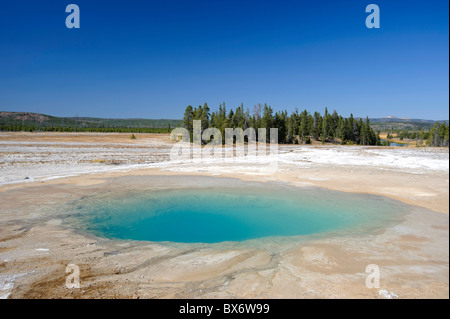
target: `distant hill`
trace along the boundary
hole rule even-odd
[[[437,121],[433,120],[417,119],[402,118],[392,117],[386,117],[382,118],[370,118],[370,121],[373,122],[390,122],[409,123],[433,123],[438,122],[442,123],[443,121],[444,120]]]
[[[445,120],[434,121],[436,120],[414,119],[405,118],[389,117],[384,118],[369,118],[371,123],[371,127],[376,130],[382,131],[395,130],[412,130],[410,131],[428,130],[432,128],[435,122],[441,123]],[[448,120],[444,122],[448,122]]]
[[[7,130],[19,130],[16,128],[21,127],[25,130],[37,130],[52,131],[50,130],[69,131],[77,130],[80,131],[103,131],[117,129],[140,129],[165,129],[177,127],[182,125],[182,120],[170,119],[141,119],[137,118],[127,119],[116,119],[85,117],[57,117],[45,114],[26,112],[8,112],[0,111],[0,129]],[[6,129],[9,127],[13,127],[13,129]]]

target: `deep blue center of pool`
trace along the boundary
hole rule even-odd
[[[214,243],[228,241],[240,241],[275,236],[294,236],[336,232],[364,233],[382,228],[394,222],[398,222],[405,212],[405,205],[385,197],[343,193],[323,190],[260,189],[256,190],[208,189],[180,189],[164,191],[119,194],[115,196],[92,198],[78,202],[78,220],[82,222],[84,228],[97,235],[109,238],[154,241],[165,241],[185,243]]]

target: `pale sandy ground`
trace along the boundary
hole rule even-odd
[[[267,157],[241,158],[232,163],[221,163],[216,160],[169,161],[172,144],[166,135],[137,134],[137,140],[129,140],[129,134],[0,133],[0,296],[12,298],[178,298],[383,298],[392,293],[401,298],[449,298],[448,271],[449,149],[318,146],[281,146],[278,155]],[[360,238],[345,237],[286,242],[259,240],[248,243],[235,243],[208,245],[175,245],[156,243],[106,240],[75,231],[65,223],[65,216],[54,208],[85,195],[116,188],[133,187],[133,176],[146,176],[156,183],[163,183],[166,188],[196,182],[200,185],[209,182],[201,176],[215,176],[213,184],[225,183],[222,177],[232,177],[240,180],[262,182],[286,182],[296,187],[319,186],[341,191],[375,194],[391,197],[412,205],[411,212],[403,223],[379,233]],[[65,289],[66,266],[71,263],[79,265],[81,272],[81,289]],[[367,264],[379,264],[381,273],[380,288],[365,288]]]

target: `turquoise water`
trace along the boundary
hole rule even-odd
[[[77,220],[82,228],[98,236],[116,239],[126,239],[152,241],[165,241],[183,243],[215,243],[227,241],[240,241],[277,236],[299,236],[332,233],[365,233],[378,230],[400,220],[406,211],[405,205],[383,197],[335,192],[319,189],[303,190],[288,188],[229,189],[223,188],[210,188],[206,189],[184,189],[135,193],[131,192],[94,196],[77,202]]]

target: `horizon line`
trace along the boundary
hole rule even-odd
[[[96,118],[100,119],[121,120],[173,120],[180,121],[184,118],[155,118],[133,117],[109,117],[87,116],[78,116],[80,115],[72,116],[67,116],[53,115],[45,113],[34,112],[28,111],[8,111],[0,110],[0,113],[24,113],[37,114],[55,117],[64,118]],[[381,117],[371,117],[367,115],[363,117],[361,116],[352,116],[355,118],[363,118],[369,117],[369,119],[384,119],[406,121],[410,121],[419,120],[440,122],[444,121],[449,122],[450,119],[432,119],[418,118],[404,117],[390,116],[392,115]],[[309,111],[305,107],[305,110]],[[295,112],[293,111],[291,114]]]

